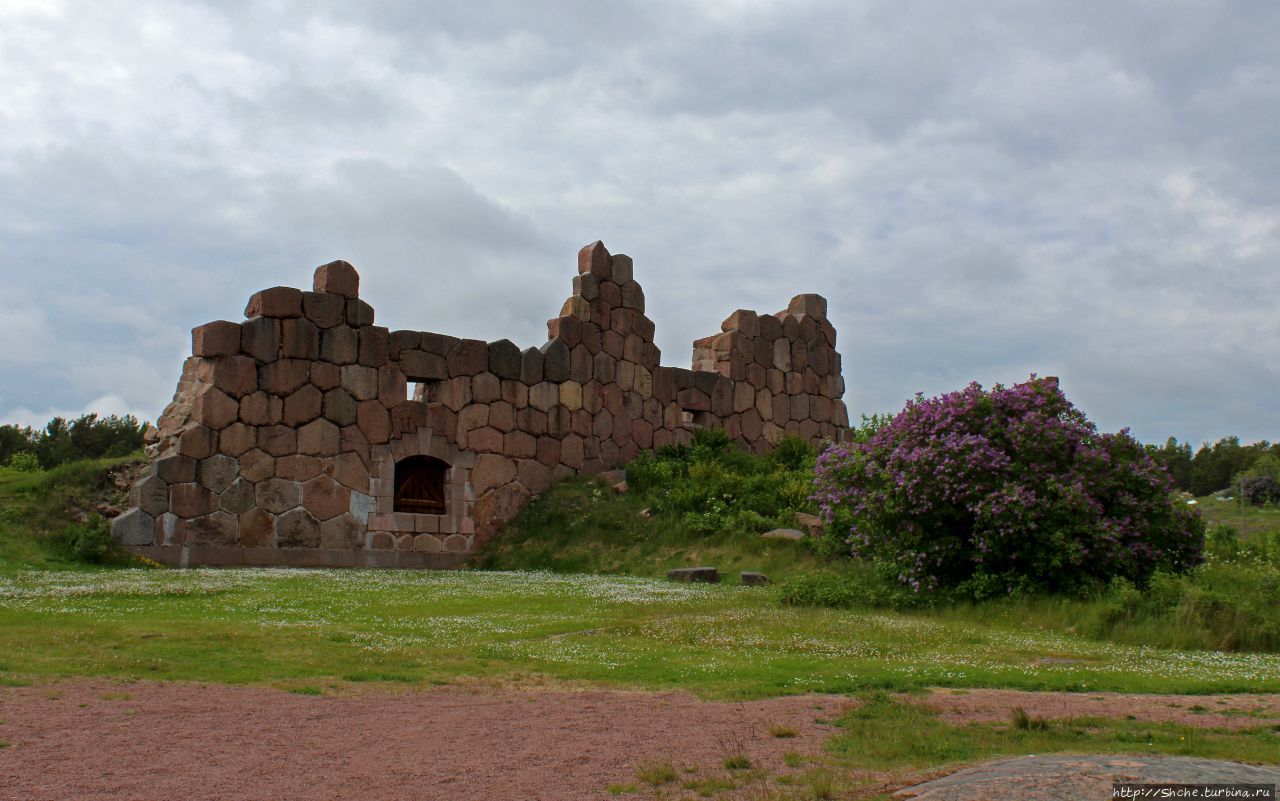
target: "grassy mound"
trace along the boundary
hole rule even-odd
[[[46,470],[18,470],[0,467],[0,571],[9,572],[20,569],[77,569],[93,563],[122,561],[109,552],[107,522],[99,512],[113,506],[119,509],[125,502],[123,483],[139,468],[138,456],[77,461]]]

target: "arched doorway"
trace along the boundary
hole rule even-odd
[[[446,474],[450,467],[445,461],[429,456],[417,455],[399,461],[395,465],[394,511],[398,513],[441,515],[446,514]]]

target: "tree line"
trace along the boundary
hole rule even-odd
[[[1200,497],[1220,490],[1236,488],[1242,478],[1268,478],[1280,480],[1280,443],[1272,444],[1265,440],[1243,446],[1237,436],[1223,437],[1214,444],[1205,443],[1193,453],[1190,443],[1181,443],[1171,436],[1162,447],[1148,445],[1147,450],[1154,459],[1168,470],[1178,488]]]
[[[139,450],[143,447],[143,436],[146,426],[131,415],[100,417],[92,412],[70,421],[62,417],[56,417],[40,429],[9,424],[0,426],[0,465],[32,469],[36,468],[47,469],[78,460],[123,456]]]

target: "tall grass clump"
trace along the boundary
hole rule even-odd
[[[916,397],[895,417],[866,438],[829,447],[818,460],[815,497],[825,520],[848,531],[853,554],[886,567],[898,581],[916,591],[947,589],[975,600],[1017,592],[1075,592],[1120,577],[1142,587],[1156,570],[1183,572],[1201,562],[1205,527],[1197,515],[1170,501],[1171,482],[1168,474],[1127,431],[1104,435],[1066,398],[1055,381],[1033,378],[1026,383],[984,391],[978,384],[935,398]]]

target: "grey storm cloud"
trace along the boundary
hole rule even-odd
[[[666,364],[687,364],[691,339],[711,333],[735,307],[775,312],[799,291],[826,294],[839,334],[853,414],[897,410],[910,395],[1056,373],[1070,397],[1106,430],[1129,426],[1142,439],[1276,438],[1279,427],[1277,356],[1280,236],[1280,7],[1269,2],[768,2],[753,0],[625,3],[539,2],[94,3],[20,0],[0,11],[0,298],[0,421],[35,422],[88,409],[155,417],[173,391],[192,325],[239,316],[251,291],[275,284],[305,285],[313,265],[343,257],[362,269],[364,292],[385,324],[536,344],[569,290],[577,247],[597,238],[634,257]]]

